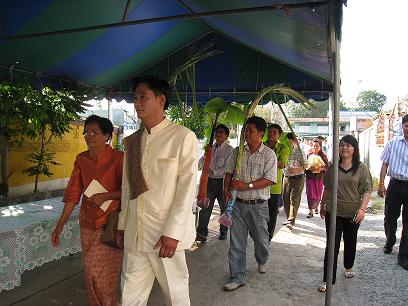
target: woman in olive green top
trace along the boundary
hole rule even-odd
[[[337,207],[336,222],[335,245],[333,272],[333,279],[332,283],[334,284],[336,279],[337,261],[340,245],[340,241],[343,234],[344,248],[344,264],[345,270],[344,274],[346,278],[350,278],[354,277],[353,267],[356,253],[357,234],[359,226],[364,219],[368,203],[372,190],[372,179],[368,168],[366,164],[360,162],[359,149],[357,139],[350,135],[346,135],[341,139],[339,147],[339,157],[338,186]],[[330,209],[331,204],[332,180],[332,166],[331,164],[324,179],[324,183],[325,189],[322,197],[320,215],[325,220],[326,226],[326,237],[329,237]],[[322,292],[326,291],[326,283],[328,252],[328,246],[326,245],[324,264],[323,282],[318,289]]]

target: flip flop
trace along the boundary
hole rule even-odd
[[[345,271],[344,274],[345,277],[348,278],[353,278],[355,275],[353,271]]]

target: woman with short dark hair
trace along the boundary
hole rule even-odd
[[[61,216],[52,235],[52,244],[57,248],[60,243],[60,236],[64,225],[76,205],[82,197],[79,220],[86,293],[89,305],[118,305],[117,289],[120,272],[123,251],[106,245],[101,242],[101,236],[109,214],[120,209],[120,205],[123,159],[123,153],[112,149],[108,143],[112,137],[114,127],[109,119],[93,115],[86,119],[83,132],[88,150],[77,155],[69,182],[64,194],[63,201],[65,205]],[[100,191],[88,197],[83,193],[94,179],[105,188],[106,192]],[[105,212],[100,206],[111,199],[112,200]]]

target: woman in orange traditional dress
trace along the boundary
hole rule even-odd
[[[123,153],[112,149],[108,143],[112,137],[114,127],[110,120],[93,115],[86,119],[83,134],[87,144],[88,150],[77,155],[73,170],[63,198],[64,208],[58,223],[52,235],[52,243],[56,248],[60,243],[59,238],[65,223],[75,207],[79,202],[82,195],[83,197],[80,209],[80,231],[86,291],[89,305],[107,306],[119,305],[117,291],[123,251],[113,248],[101,243],[101,236],[108,216],[111,211],[120,210],[121,185],[122,177]],[[83,194],[93,180],[96,180],[108,191],[94,194],[89,198]],[[113,200],[105,212],[99,207],[107,200]]]

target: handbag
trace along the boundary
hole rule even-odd
[[[117,227],[118,226],[119,212],[117,211],[111,211],[107,219],[107,221],[104,227],[103,233],[101,237],[101,242],[113,248],[115,248],[119,249],[116,239]]]

